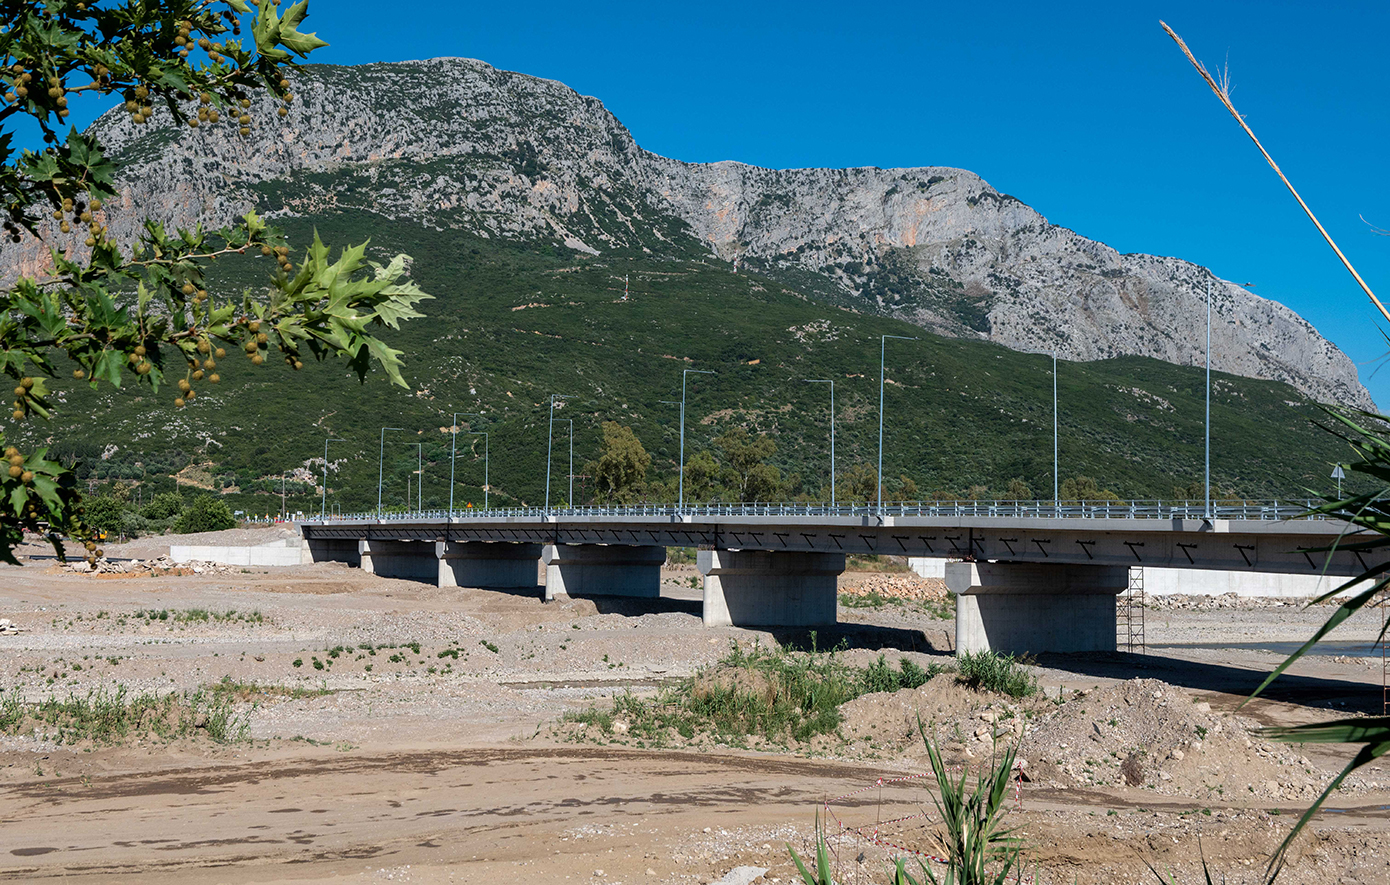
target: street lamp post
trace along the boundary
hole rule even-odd
[[[480,435],[484,436],[485,446],[485,475],[483,487],[485,497],[484,510],[489,509],[488,501],[488,497],[490,489],[489,484],[489,436],[488,432],[469,431],[470,435]]]
[[[835,430],[834,383],[832,379],[803,379],[808,383],[827,383],[830,387],[830,461],[831,491],[830,502],[833,508],[837,500],[836,495]]]
[[[1057,353],[1054,349],[1052,353],[1053,369],[1053,396],[1054,430],[1054,511],[1059,503],[1059,425],[1058,396]]]
[[[883,478],[883,438],[884,416],[884,386],[885,374],[886,340],[890,339],[907,340],[920,340],[915,337],[890,335],[882,335],[881,339],[880,394],[877,485],[877,505],[880,516],[882,512]]]
[[[417,513],[422,511],[422,497],[423,477],[422,454],[422,443],[417,442],[417,469],[416,473],[417,477],[416,487],[417,493]],[[407,497],[407,508],[408,506],[408,495]]]
[[[329,438],[325,440],[324,452],[323,485],[321,507],[321,520],[326,519],[326,495],[327,473],[328,462],[327,458],[328,444],[334,441],[346,441],[339,438]]]
[[[566,419],[569,423],[569,467],[568,504],[569,507],[574,507],[573,490],[573,446],[574,424],[573,419]]]
[[[553,447],[553,416],[556,399],[572,398],[572,395],[551,394],[549,404],[549,423],[546,472],[545,511],[549,512],[551,470],[551,458]]]
[[[379,467],[377,516],[380,520],[382,513],[382,487],[384,456],[384,434],[387,430],[398,431],[403,431],[403,428],[387,427],[381,429],[379,448]]]
[[[1211,426],[1210,410],[1211,400],[1211,313],[1212,291],[1211,282],[1208,278],[1206,297],[1206,389],[1205,416],[1205,458],[1204,481],[1205,515],[1209,520],[1212,516],[1211,495],[1210,470],[1211,436],[1210,432]]]
[[[713,371],[684,369],[682,377],[682,398],[680,406],[680,466],[679,479],[678,510],[683,510],[684,498],[683,487],[685,422],[687,377],[690,373],[715,374]]]
[[[449,435],[454,438],[449,440],[449,519],[453,519],[453,459],[459,451],[459,414],[468,417],[480,418],[483,416],[473,411],[456,411],[453,415],[453,421],[449,421]]]

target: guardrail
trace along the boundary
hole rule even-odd
[[[547,519],[592,517],[667,518],[679,516],[726,518],[759,517],[850,517],[872,516],[953,518],[970,517],[1092,519],[1200,519],[1208,516],[1204,502],[1136,501],[1123,502],[1105,501],[1056,502],[1050,501],[927,501],[886,503],[882,505],[836,504],[809,502],[755,503],[658,504],[622,506],[591,505],[553,508],[519,507],[511,508],[368,512],[328,516],[328,521],[380,521],[405,522],[486,519]],[[1225,501],[1212,504],[1211,518],[1226,520],[1254,520],[1325,519],[1307,512],[1319,503],[1311,500]]]

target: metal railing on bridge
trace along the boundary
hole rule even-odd
[[[770,517],[855,517],[870,516],[946,518],[969,517],[1089,519],[1207,519],[1207,508],[1203,502],[1145,500],[1125,501],[966,501],[897,502],[874,505],[817,502],[677,504],[595,505],[544,508],[534,507],[513,507],[509,508],[366,512],[331,515],[331,521],[418,521],[488,519],[535,519],[610,517],[648,519],[684,516],[715,518]],[[1308,512],[1319,503],[1311,500],[1214,501],[1209,518],[1225,520],[1252,520],[1323,519]]]

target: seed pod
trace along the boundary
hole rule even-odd
[[[182,288],[183,294],[187,295],[191,295],[195,292],[195,287],[189,282],[185,282]]]
[[[259,366],[263,364],[264,360],[263,356],[259,352],[253,355],[251,360],[254,365]]]
[[[147,348],[143,345],[137,345],[133,351],[136,355],[141,356],[145,356],[147,353]]]
[[[266,333],[260,333],[256,335],[256,342],[259,344],[264,344],[268,342],[268,337]]]
[[[180,379],[177,384],[180,391],[186,394],[191,388],[190,383],[184,379]]]
[[[33,472],[29,471],[23,471],[20,478],[23,483],[27,484],[31,482],[34,476]]]
[[[226,352],[224,348],[219,347],[214,351],[214,355],[218,358],[223,358],[226,356]]]
[[[9,469],[9,476],[12,478],[20,478],[23,472],[22,468],[15,466],[11,466]]]
[[[255,333],[260,331],[261,325],[260,321],[254,320],[248,323],[248,327],[249,331]]]
[[[211,358],[207,358],[203,363],[203,368],[209,370],[213,369],[216,365],[216,361]]]
[[[174,401],[174,405],[179,408],[182,408],[185,404],[185,400],[181,397],[177,397]]]
[[[192,376],[195,381],[200,381],[204,378],[204,373],[201,369],[194,371]]]
[[[220,382],[220,377],[217,373],[213,373],[215,374],[210,375],[208,379],[210,382],[215,384]]]
[[[80,380],[84,378],[85,374],[84,370],[79,368],[73,371],[73,375],[74,379]]]
[[[26,395],[25,388],[17,386],[14,390],[16,396],[22,398]]]
[[[14,466],[22,467],[25,461],[24,457],[20,454],[16,452],[16,453],[10,456],[8,460],[11,465]]]

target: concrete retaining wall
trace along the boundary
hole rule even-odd
[[[1338,577],[1328,578],[1310,575],[1280,574],[1240,571],[1143,567],[1145,592],[1150,595],[1205,595],[1216,596],[1231,593],[1241,597],[1282,598],[1312,598],[1340,585],[1345,579]],[[946,558],[909,557],[908,567],[919,576],[930,578],[944,578]]]
[[[302,552],[299,542],[287,542],[261,546],[217,546],[195,545],[170,545],[170,559],[174,562],[200,561],[231,565],[271,567],[301,565]]]

